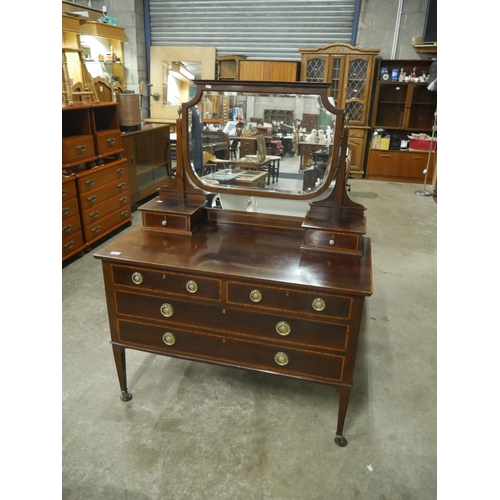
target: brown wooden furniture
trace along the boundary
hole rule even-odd
[[[367,140],[370,130],[369,123],[370,108],[376,59],[380,49],[369,49],[356,47],[343,43],[335,43],[327,46],[312,48],[299,48],[301,55],[301,81],[314,82],[326,82],[330,84],[329,94],[334,100],[336,106],[344,109],[348,116],[350,133],[349,139],[351,152],[351,175],[356,178],[364,177],[365,167],[365,158],[367,146]]]
[[[329,150],[329,145],[314,143],[298,142],[298,155],[300,156],[300,160],[299,171],[305,170],[309,167],[314,165],[315,163],[313,156],[313,152],[328,148]]]
[[[76,254],[84,252],[85,246],[81,226],[79,205],[78,200],[76,184],[76,174],[71,174],[70,176],[62,177],[62,260],[64,261]]]
[[[245,59],[239,61],[238,68],[239,68],[238,77],[239,80],[254,81],[282,81],[292,82],[297,81],[299,70],[299,62],[268,60],[249,60]]]
[[[130,200],[132,204],[137,202],[155,193],[158,188],[162,186],[166,179],[172,176],[170,130],[169,125],[155,124],[143,124],[141,130],[122,133],[121,137],[124,150],[124,156],[127,160]]]
[[[132,398],[127,384],[126,349],[132,349],[184,359],[234,367],[327,384],[335,388],[340,396],[335,443],[342,447],[347,444],[343,431],[353,379],[355,360],[365,297],[372,294],[370,239],[364,236],[366,229],[364,208],[349,199],[345,190],[346,164],[345,154],[339,158],[339,151],[345,151],[348,136],[340,125],[335,128],[332,160],[326,171],[325,191],[336,175],[335,189],[324,197],[311,202],[305,217],[286,216],[207,208],[204,191],[208,188],[191,167],[192,144],[202,139],[196,138],[188,104],[183,104],[182,120],[178,124],[177,175],[159,190],[159,196],[140,207],[143,227],[132,228],[93,255],[102,261],[111,334],[111,341],[123,402]],[[326,107],[336,114],[337,125],[343,123],[343,111],[328,104],[325,85],[279,83],[273,90],[279,93],[320,94]],[[234,194],[296,199],[294,195],[230,186],[211,186],[221,191]],[[214,91],[230,91],[232,82],[208,81],[198,83],[197,98],[201,99],[205,82]],[[270,91],[263,83],[236,88],[247,92]],[[314,195],[303,195],[303,199],[313,199]]]
[[[87,248],[102,237],[132,220],[128,186],[127,163],[122,154],[123,150],[118,120],[117,103],[97,103],[75,102],[62,108],[62,174],[74,183],[74,188],[68,185],[67,192],[75,192],[78,211],[71,223],[73,228],[76,228],[76,217],[79,222],[79,229],[83,237],[82,244]],[[66,239],[72,232],[63,233],[63,261],[79,252],[81,249],[80,240],[77,236],[71,246]],[[72,247],[66,252],[64,244]],[[76,252],[75,247],[80,249]]]
[[[437,109],[437,92],[428,90],[428,82],[394,82],[386,80],[379,76],[376,86],[372,124],[373,128],[384,128],[388,134],[397,133],[401,139],[408,139],[408,135],[412,133],[425,133],[431,136],[434,123],[434,115]],[[371,149],[369,153],[366,178],[370,179],[418,183],[424,180],[423,170],[427,167],[428,151],[415,151],[383,150]],[[381,75],[381,68],[387,68],[390,75],[393,69],[402,70],[408,75],[415,69],[416,76],[420,77],[424,73],[428,74],[432,60],[428,59],[408,60],[382,60],[378,62],[378,74]],[[434,173],[435,153],[430,158],[428,179],[432,179]]]
[[[218,79],[228,79],[233,80],[238,79],[239,67],[239,62],[246,59],[246,56],[240,55],[217,55],[218,69]]]

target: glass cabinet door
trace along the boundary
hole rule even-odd
[[[374,126],[385,128],[404,128],[404,124],[405,114],[409,85],[402,83],[379,83],[378,92],[377,106]]]
[[[408,129],[425,130],[431,130],[434,123],[434,113],[436,112],[437,100],[437,92],[429,91],[426,83],[413,85],[413,91],[411,97],[411,103],[408,112]]]
[[[306,55],[304,57],[303,68],[302,72],[301,79],[312,83],[320,83],[327,82],[328,68],[328,61],[329,57],[328,55],[320,56]]]
[[[368,100],[367,83],[370,76],[370,57],[348,56],[345,61],[347,69],[346,79],[344,89],[343,107],[345,108],[349,118],[349,123],[352,125],[356,124],[360,125],[365,123],[367,119],[368,107]]]

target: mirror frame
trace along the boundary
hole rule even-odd
[[[344,126],[344,110],[333,105],[328,98],[328,90],[330,86],[328,83],[284,82],[240,81],[196,80],[192,82],[197,86],[196,92],[192,100],[182,104],[182,114],[181,124],[182,134],[181,155],[185,173],[191,183],[198,188],[206,192],[235,194],[242,195],[288,199],[296,199],[309,200],[317,197],[325,192],[330,186],[335,176],[340,156],[340,151]],[[217,185],[206,183],[199,177],[191,166],[189,147],[189,109],[201,101],[204,92],[220,92],[270,94],[289,94],[318,96],[323,107],[336,117],[333,137],[332,150],[322,183],[318,188],[310,191],[293,192],[281,190],[248,188],[226,185]]]

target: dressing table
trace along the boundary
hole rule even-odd
[[[113,353],[123,402],[133,398],[127,386],[126,349],[132,349],[188,360],[227,366],[326,384],[340,394],[335,442],[340,447],[347,445],[343,430],[351,391],[365,297],[372,295],[371,241],[366,236],[366,221],[363,207],[349,199],[346,190],[346,152],[348,131],[344,124],[344,110],[331,106],[327,97],[328,83],[215,81],[196,81],[197,93],[191,101],[182,105],[182,117],[177,123],[177,171],[158,191],[158,196],[140,207],[141,226],[130,229],[94,254],[102,263]],[[262,96],[307,100],[299,105],[319,106],[331,122],[334,134],[323,183],[310,191],[281,191],[272,186],[248,187],[234,184],[214,185],[195,173],[201,154],[196,110],[206,93],[230,93],[246,97],[251,116],[256,116],[257,102]],[[252,211],[224,207],[224,197],[252,200]],[[222,208],[207,207],[207,194],[216,192],[222,197]],[[305,207],[302,214],[293,214],[293,207]],[[280,212],[280,206],[292,208]]]

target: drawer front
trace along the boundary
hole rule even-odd
[[[266,344],[228,337],[223,335],[188,332],[180,328],[169,328],[118,320],[118,336],[121,343],[132,346],[149,348],[167,355],[210,361],[231,365],[256,369],[274,373],[327,381],[341,381],[343,375],[344,357],[336,354],[303,351],[278,344]]]
[[[151,212],[143,212],[143,225],[149,228],[163,228],[171,230],[175,230],[186,231],[188,230],[187,220],[186,216],[177,215],[171,214],[162,214]]]
[[[123,201],[121,203],[130,203],[130,198],[128,188],[128,179],[122,178],[89,192],[82,193],[80,199],[83,212],[87,209],[92,209],[98,205],[116,196]]]
[[[87,243],[91,243],[99,238],[111,230],[132,219],[130,209],[128,208],[123,208],[104,217],[100,220],[94,223],[85,226],[85,238]]]
[[[81,231],[78,231],[62,239],[62,257],[64,258],[65,256],[70,254],[84,245],[83,240],[83,236]]]
[[[104,156],[114,153],[123,149],[121,137],[121,133],[119,129],[112,129],[96,132],[97,146],[97,154]]]
[[[66,164],[78,162],[82,162],[89,158],[95,156],[94,139],[92,135],[84,135],[80,136],[73,136],[62,139],[62,160],[63,164]]]
[[[348,326],[289,317],[285,314],[279,315],[268,314],[248,310],[248,311],[177,300],[169,296],[160,297],[136,294],[119,291],[115,293],[117,314],[137,318],[141,320],[147,319],[158,322],[164,322],[166,326],[172,325],[183,326],[187,325],[200,329],[206,329],[217,332],[224,332],[228,335],[241,335],[256,339],[308,346],[314,346],[315,348],[342,351],[346,349],[348,338]]]
[[[209,299],[217,301],[221,301],[221,289],[222,285],[220,280],[173,273],[166,273],[144,269],[139,269],[132,267],[113,265],[112,269],[113,283],[117,285],[134,287],[143,290],[168,292],[170,296],[178,296],[188,298],[198,298]]]
[[[360,139],[364,138],[367,131],[364,129],[349,128],[348,137],[356,138],[360,138]]]
[[[81,229],[81,225],[79,216],[78,214],[64,220],[62,226],[62,237],[63,239],[73,234]]]
[[[103,186],[107,184],[118,180],[121,182],[127,182],[127,175],[126,160],[116,163],[114,163],[108,166],[99,167],[95,169],[83,172],[78,175],[78,187],[81,194]]]
[[[308,246],[313,247],[357,253],[361,251],[361,239],[359,235],[335,232],[335,233],[323,231],[307,230],[306,233],[306,243]]]
[[[83,212],[83,225],[91,224],[100,220],[104,217],[117,210],[124,209],[130,210],[129,194],[127,190],[125,192],[106,201],[94,207],[89,208]]]
[[[287,288],[270,287],[259,284],[232,282],[228,280],[227,289],[227,303],[249,306],[255,308],[280,310],[298,314],[310,314],[320,321],[322,317],[349,319],[351,315],[352,299],[319,291],[314,293]]]
[[[63,182],[62,189],[62,197],[63,203],[67,200],[71,199],[72,198],[76,198],[77,193],[76,190],[76,183],[75,181],[76,177],[69,182]]]
[[[78,206],[78,202],[76,198],[73,198],[66,201],[63,201],[62,208],[62,220],[64,220],[76,215],[78,215],[79,211]]]

